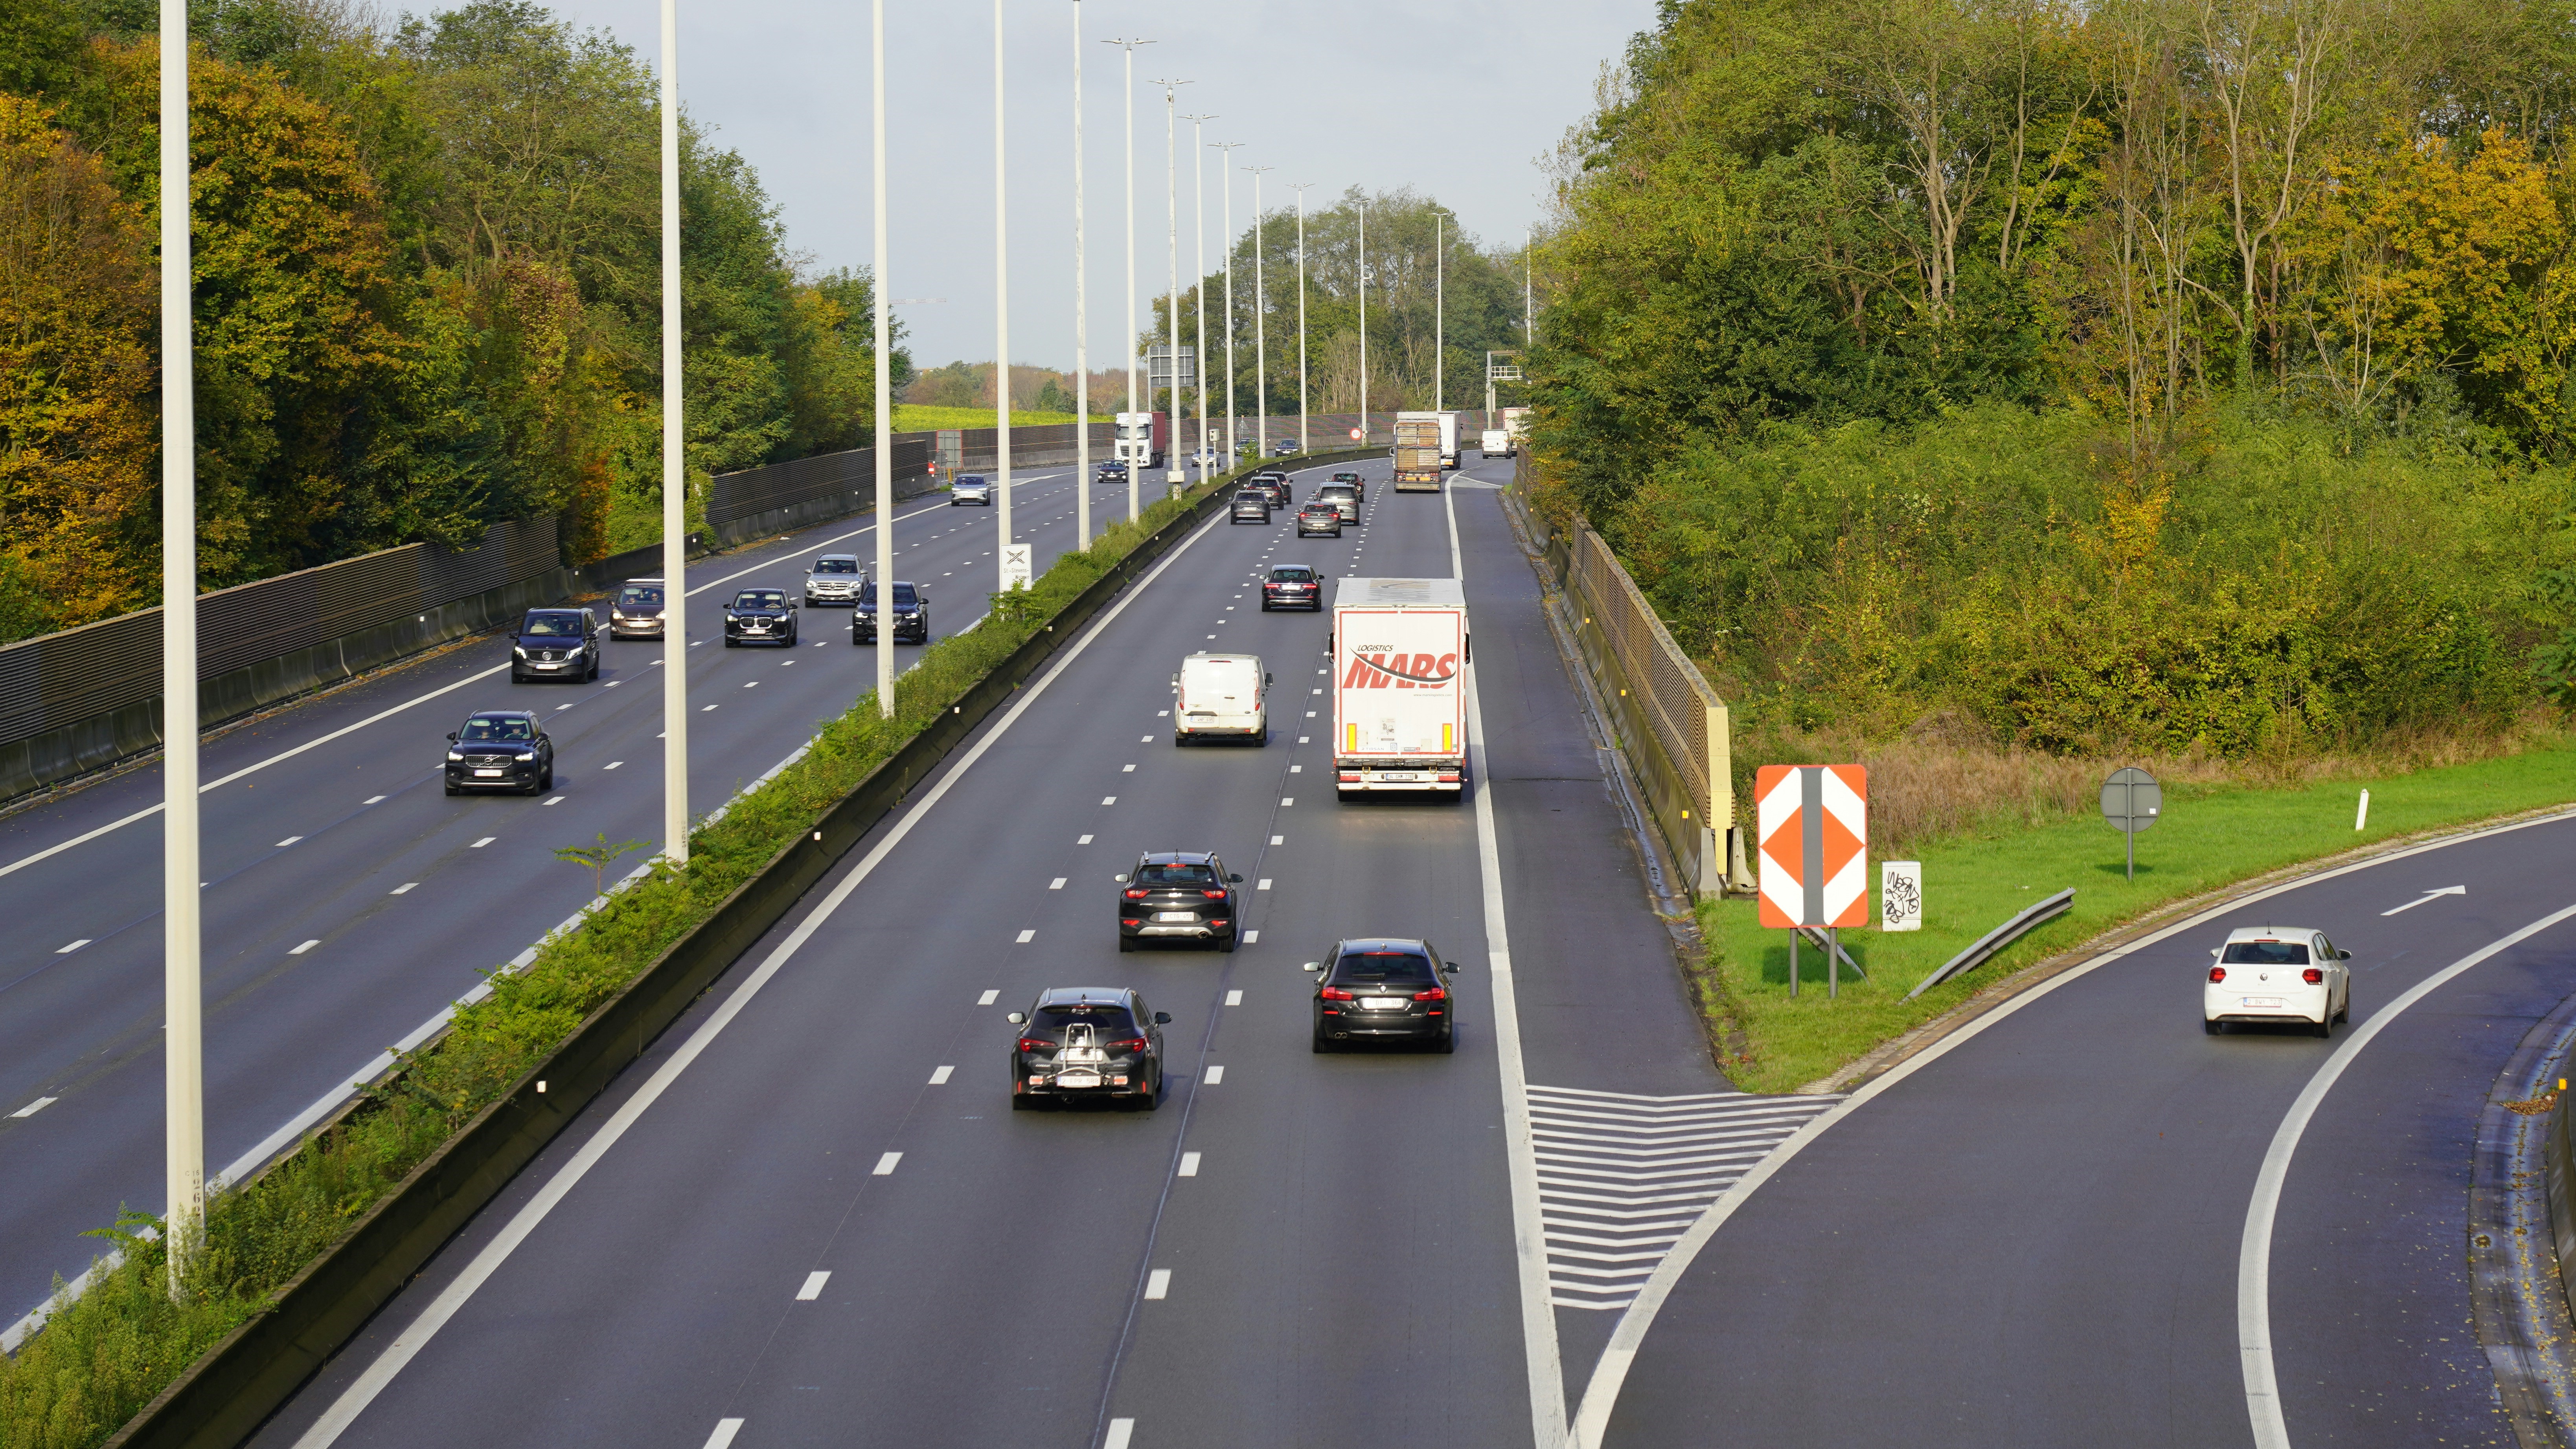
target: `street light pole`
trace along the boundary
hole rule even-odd
[[[1299,451],[1301,455],[1308,451],[1308,398],[1307,299],[1303,193],[1316,183],[1295,183],[1291,189],[1297,193],[1297,228],[1299,400]]]
[[[894,718],[894,694],[892,592],[892,440],[890,391],[891,341],[885,79],[884,0],[872,0],[873,193],[874,297],[876,301],[874,391],[875,550],[877,605],[876,689],[881,718]]]
[[[1263,253],[1265,213],[1261,201],[1261,175],[1274,167],[1245,167],[1255,178],[1255,279],[1257,452],[1266,459],[1268,453],[1267,432],[1266,343],[1266,303],[1263,282]]]
[[[1080,0],[1073,0],[1073,112],[1074,288],[1077,374],[1076,401],[1077,478],[1076,482],[1077,548],[1087,550],[1091,538],[1090,493],[1093,483],[1089,449],[1086,282],[1085,263],[1081,79],[1082,69]]]
[[[1000,499],[997,517],[997,592],[1010,589],[1009,551],[1013,542],[1010,414],[1011,388],[1008,313],[1008,257],[1006,223],[1006,142],[1002,0],[994,0],[995,238],[997,441],[996,467]],[[891,600],[880,598],[880,623],[890,621]],[[890,646],[881,640],[881,651]],[[883,525],[888,515],[879,515]]]
[[[1122,47],[1124,62],[1125,131],[1125,256],[1126,302],[1122,345],[1127,353],[1127,414],[1138,413],[1138,380],[1135,352],[1136,275],[1135,154],[1133,127],[1133,49],[1153,41],[1122,37],[1102,42]],[[1145,460],[1132,457],[1133,449],[1117,445],[1128,487],[1129,521],[1135,521],[1140,513],[1138,472]]]
[[[164,760],[165,1151],[167,1291],[177,1301],[202,1238],[205,1211],[198,756],[200,714],[197,685],[192,299],[187,0],[161,0],[159,11],[159,195],[162,458],[162,687]]]
[[[1357,282],[1360,354],[1360,384],[1359,427],[1362,443],[1367,442],[1369,402],[1367,357],[1366,290],[1368,276],[1365,259],[1365,199],[1358,202],[1358,278]]]
[[[1435,297],[1434,412],[1444,410],[1445,334],[1445,218],[1435,209]]]
[[[1186,117],[1194,122],[1194,163],[1193,172],[1194,224],[1196,236],[1194,269],[1200,281],[1194,286],[1195,310],[1193,353],[1199,383],[1198,456],[1201,485],[1207,483],[1210,461],[1208,427],[1210,408],[1205,339],[1204,194],[1201,163],[1203,148],[1203,122],[1217,116],[1210,114]]]
[[[1176,423],[1184,401],[1178,357],[1177,276],[1176,96],[1178,87],[1192,82],[1185,80],[1162,80],[1149,82],[1166,88],[1167,134],[1167,217],[1168,299],[1164,310],[1167,334],[1167,354]],[[1166,474],[1167,498],[1177,491],[1187,478],[1176,453],[1167,460]],[[1171,432],[1176,443],[1180,431],[1175,426]]]
[[[663,602],[665,665],[663,684],[664,858],[676,868],[689,860],[689,826],[686,580],[687,535],[679,162],[679,109],[676,78],[677,0],[662,0],[660,85],[661,287]]]
[[[1235,312],[1232,284],[1233,235],[1231,227],[1231,151],[1247,143],[1214,143],[1213,148],[1225,153],[1220,164],[1225,168],[1225,182],[1223,187],[1225,252],[1224,265],[1226,360],[1228,394],[1225,412],[1228,422],[1227,443],[1230,461],[1238,445],[1239,425],[1237,419],[1237,371],[1235,357]]]

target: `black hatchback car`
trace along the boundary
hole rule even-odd
[[[1304,963],[1304,970],[1319,973],[1313,1003],[1313,1052],[1326,1053],[1352,1041],[1412,1040],[1444,1053],[1454,1050],[1455,965],[1442,962],[1427,941],[1404,938],[1358,938],[1339,941],[1325,961]]]
[[[1232,887],[1243,882],[1240,875],[1226,873],[1219,859],[1211,852],[1149,852],[1141,855],[1135,870],[1115,877],[1121,889],[1118,901],[1119,950],[1132,952],[1140,941],[1152,939],[1214,940],[1224,953],[1236,947],[1239,894]]]
[[[1271,501],[1267,491],[1247,487],[1237,492],[1231,503],[1230,523],[1252,522],[1267,524],[1271,516]]]
[[[1298,512],[1296,520],[1298,537],[1320,534],[1337,538],[1341,536],[1343,521],[1342,512],[1331,500],[1319,497],[1308,501]]]
[[[1100,1097],[1118,1099],[1143,1110],[1152,1110],[1163,1099],[1164,1079],[1161,1026],[1171,1022],[1170,1014],[1150,1011],[1140,993],[1130,988],[1044,988],[1028,1012],[1008,1016],[1019,1032],[1011,1055],[1012,1105],[1023,1110],[1045,1101]]]
[[[1315,569],[1307,565],[1279,565],[1272,568],[1263,582],[1262,607],[1264,611],[1282,608],[1303,608],[1319,612],[1324,608],[1322,582]]]
[[[1127,480],[1129,469],[1127,463],[1121,460],[1113,459],[1100,463],[1095,470],[1095,482],[1123,482]]]
[[[798,640],[797,611],[787,591],[774,588],[750,588],[739,591],[725,608],[725,647],[730,648],[749,643],[774,644],[792,648]]]
[[[597,679],[600,668],[599,631],[592,611],[586,608],[551,608],[528,610],[514,635],[510,678],[513,684],[543,678],[582,680]]]
[[[897,643],[910,642],[928,644],[930,637],[929,606],[926,596],[911,582],[896,581],[891,584],[893,615],[892,632]],[[874,643],[877,637],[878,585],[872,581],[861,589],[852,620],[852,641],[854,645]]]
[[[534,712],[513,710],[475,712],[458,731],[449,732],[443,774],[446,795],[453,796],[472,790],[503,790],[534,795],[553,788],[554,745]]]

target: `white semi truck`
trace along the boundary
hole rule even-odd
[[[1469,630],[1461,583],[1450,578],[1344,578],[1337,581],[1330,644],[1334,673],[1334,753],[1338,798],[1347,800],[1366,791],[1429,792],[1463,800],[1467,758],[1463,682],[1469,655]]]

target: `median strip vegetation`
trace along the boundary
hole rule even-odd
[[[128,1209],[98,1235],[122,1249],[123,1259],[76,1299],[58,1291],[53,1317],[10,1358],[0,1358],[0,1449],[84,1449],[107,1438],[228,1333],[273,1305],[281,1289],[409,1174],[653,962],[821,819],[826,812],[1153,534],[1232,481],[1232,476],[1109,526],[1087,551],[1064,554],[1024,593],[998,595],[982,626],[930,645],[901,679],[893,719],[881,719],[874,690],[822,726],[803,756],[692,832],[689,864],[676,870],[662,863],[592,909],[577,930],[548,937],[523,972],[493,971],[491,995],[459,1011],[447,1031],[399,1063],[356,1107],[265,1173],[209,1202],[204,1251],[181,1295],[171,1296],[157,1218]]]

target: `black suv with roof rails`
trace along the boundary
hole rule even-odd
[[[1150,1112],[1164,1096],[1162,1026],[1172,1021],[1168,1013],[1149,1011],[1141,993],[1131,988],[1044,988],[1027,1012],[1013,1012],[1007,1019],[1018,1031],[1010,1062],[1013,1109],[1027,1109],[1047,1101],[1066,1102],[1083,1098],[1108,1098]]]
[[[587,608],[528,609],[517,629],[512,643],[511,682],[519,683],[541,678],[571,679],[577,681],[597,679],[600,669],[600,646],[595,615]]]
[[[444,794],[452,796],[471,790],[504,790],[533,795],[553,787],[554,746],[535,713],[523,710],[489,710],[472,713],[458,731],[450,732],[443,770]]]
[[[1426,940],[1406,938],[1355,938],[1338,941],[1324,961],[1304,963],[1303,970],[1319,973],[1313,1003],[1313,1052],[1324,1053],[1354,1042],[1397,1040],[1423,1043],[1444,1054],[1455,1050],[1455,965],[1443,963]]]
[[[1119,950],[1132,952],[1140,941],[1155,939],[1215,940],[1220,951],[1232,952],[1237,945],[1239,893],[1233,889],[1244,877],[1227,873],[1213,852],[1148,852],[1141,855],[1135,870],[1114,877],[1121,889],[1118,900]]]
[[[1324,606],[1321,578],[1312,566],[1299,564],[1273,566],[1262,584],[1262,609],[1267,612],[1277,608],[1301,608],[1321,612]]]
[[[785,590],[776,588],[746,588],[739,591],[725,607],[725,648],[752,643],[768,643],[792,648],[798,641],[798,620],[796,606]]]
[[[894,581],[891,585],[893,617],[892,632],[896,643],[911,642],[926,644],[930,641],[929,605],[926,596],[909,581]],[[861,587],[852,622],[852,641],[854,645],[875,643],[877,636],[877,617],[879,606],[879,585],[872,580]]]

